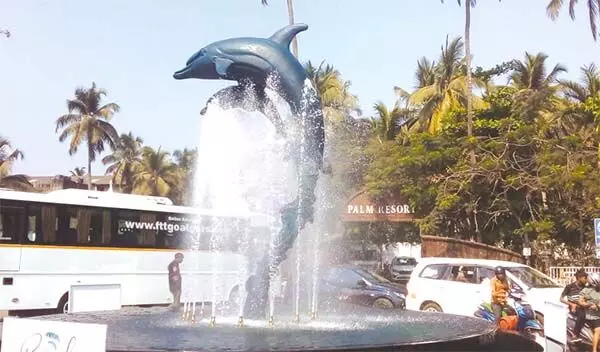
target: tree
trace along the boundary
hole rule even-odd
[[[594,63],[590,63],[589,65],[584,66],[580,69],[581,73],[581,83],[570,80],[557,80],[562,89],[562,91],[566,97],[574,100],[583,104],[587,99],[600,96],[600,71]]]
[[[74,169],[70,171],[71,175],[71,176],[76,177],[80,177],[85,175],[86,173],[86,168],[84,167],[75,167]]]
[[[350,82],[342,79],[340,72],[331,65],[328,64],[324,66],[324,61],[316,68],[310,60],[305,66],[308,77],[312,84],[319,94],[327,124],[339,122],[350,117],[354,114],[360,114],[360,110],[358,106],[358,98],[349,92]]]
[[[442,118],[447,115],[450,110],[459,106],[466,106],[469,95],[466,82],[466,68],[463,62],[463,50],[464,46],[461,38],[456,38],[451,41],[446,40],[446,44],[442,48],[439,60],[434,66],[433,71],[425,72],[425,70],[430,70],[432,65],[425,59],[421,59],[416,75],[422,83],[430,83],[427,85],[419,88],[409,96],[409,102],[420,109],[420,122],[422,126],[427,126],[428,131],[432,133],[438,132],[442,127]],[[482,103],[481,99],[472,97],[471,98],[475,106],[479,107]],[[480,87],[484,84],[475,78],[474,82]]]
[[[376,116],[372,118],[374,133],[379,142],[382,143],[385,141],[393,141],[400,132],[403,125],[412,122],[412,118],[406,110],[398,106],[396,106],[390,111],[383,102],[377,102],[373,107],[376,112]]]
[[[547,72],[546,63],[548,56],[542,52],[534,55],[526,52],[524,61],[516,60],[514,70],[511,75],[512,84],[519,89],[527,89],[537,91],[549,88],[557,81],[557,77],[559,74],[568,71],[565,67],[559,64],[555,65],[549,73]]]
[[[197,159],[198,153],[196,148],[192,149],[185,148],[182,150],[175,150],[173,153],[173,157],[177,166],[178,166],[182,181],[177,189],[177,193],[176,197],[179,204],[186,205],[190,205],[192,196],[194,177],[195,171],[197,164]]]
[[[140,163],[135,168],[133,176],[133,193],[137,194],[157,196],[168,197],[172,196],[181,180],[177,165],[170,159],[170,154],[159,147],[157,151],[150,147],[144,147],[142,153],[142,158]]]
[[[112,183],[119,186],[121,192],[126,193],[131,193],[133,186],[133,175],[136,167],[138,166],[142,159],[143,138],[138,137],[134,137],[131,131],[127,134],[121,134],[117,145],[113,153],[109,154],[102,159],[102,163],[108,166],[106,170],[106,174],[112,174]]]
[[[9,140],[3,137],[0,137],[0,188],[9,188],[19,190],[30,191],[33,187],[25,175],[19,174],[15,175],[11,175],[12,167],[15,161],[25,158],[23,154],[20,150],[13,148]]]
[[[599,13],[600,1],[596,0],[587,0],[587,8],[590,27],[591,33],[595,42],[597,39],[597,24]],[[546,9],[549,17],[554,21],[557,19],[564,4],[565,0],[551,0],[548,4]],[[575,6],[578,1],[576,0],[569,0],[568,8],[571,19],[575,21]]]
[[[472,59],[471,52],[470,25],[471,27],[471,8],[476,5],[476,0],[465,0],[465,30],[464,34],[465,44],[466,73],[467,93],[467,128],[468,138],[472,137],[473,124],[472,115],[472,84],[471,63]],[[470,152],[471,162],[475,163],[475,155],[472,151]],[[457,0],[458,5],[462,7],[461,0]],[[440,1],[444,4],[444,0]]]
[[[92,189],[92,176],[91,163],[96,160],[96,155],[102,153],[105,149],[105,144],[114,149],[118,141],[118,135],[115,129],[109,122],[115,114],[121,108],[115,103],[108,103],[101,106],[102,98],[108,93],[103,89],[98,89],[93,81],[92,87],[88,89],[80,87],[75,90],[75,98],[67,100],[68,113],[60,117],[56,121],[56,132],[63,129],[59,137],[59,141],[63,142],[70,136],[69,155],[75,154],[81,144],[85,142],[87,145],[88,159],[87,171],[88,189]]]
[[[289,24],[292,25],[295,23],[294,16],[293,4],[293,0],[287,0],[287,4],[288,14]],[[297,39],[295,36],[292,41],[292,51],[295,57],[298,58],[298,50]],[[261,0],[261,4],[264,6],[268,6],[268,0]]]

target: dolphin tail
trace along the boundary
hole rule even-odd
[[[294,37],[299,33],[308,29],[308,26],[305,24],[293,24],[285,27],[279,30],[272,35],[269,39],[283,46],[288,49],[289,49],[290,44]]]

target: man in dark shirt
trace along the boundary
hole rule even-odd
[[[585,322],[585,309],[578,303],[579,301],[581,290],[586,286],[588,279],[588,275],[583,269],[579,269],[575,274],[576,280],[565,287],[560,298],[561,302],[567,304],[571,313],[575,315],[576,319],[576,323],[574,329],[574,339],[570,342],[577,342],[581,341],[579,336]]]
[[[182,282],[180,271],[179,264],[183,262],[184,257],[182,253],[176,253],[174,259],[168,266],[168,271],[169,285],[170,291],[173,295],[173,303],[171,307],[177,310],[180,308],[181,286],[181,280]]]

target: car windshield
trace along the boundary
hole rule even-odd
[[[365,279],[369,281],[369,282],[382,283],[389,283],[391,282],[383,277],[371,272],[361,269],[357,269],[356,272]]]
[[[415,259],[416,258],[408,257],[398,257],[400,258],[395,258],[393,262],[393,265],[416,265],[417,263]]]
[[[554,282],[551,278],[540,272],[530,267],[514,267],[507,270],[513,275],[520,280],[526,285],[531,288],[552,288],[561,287],[558,283]]]

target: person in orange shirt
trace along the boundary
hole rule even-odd
[[[502,310],[506,307],[509,289],[509,284],[506,275],[505,269],[501,267],[495,267],[495,277],[490,281],[491,289],[491,307],[493,312],[495,316],[495,321],[497,325],[501,317]]]

